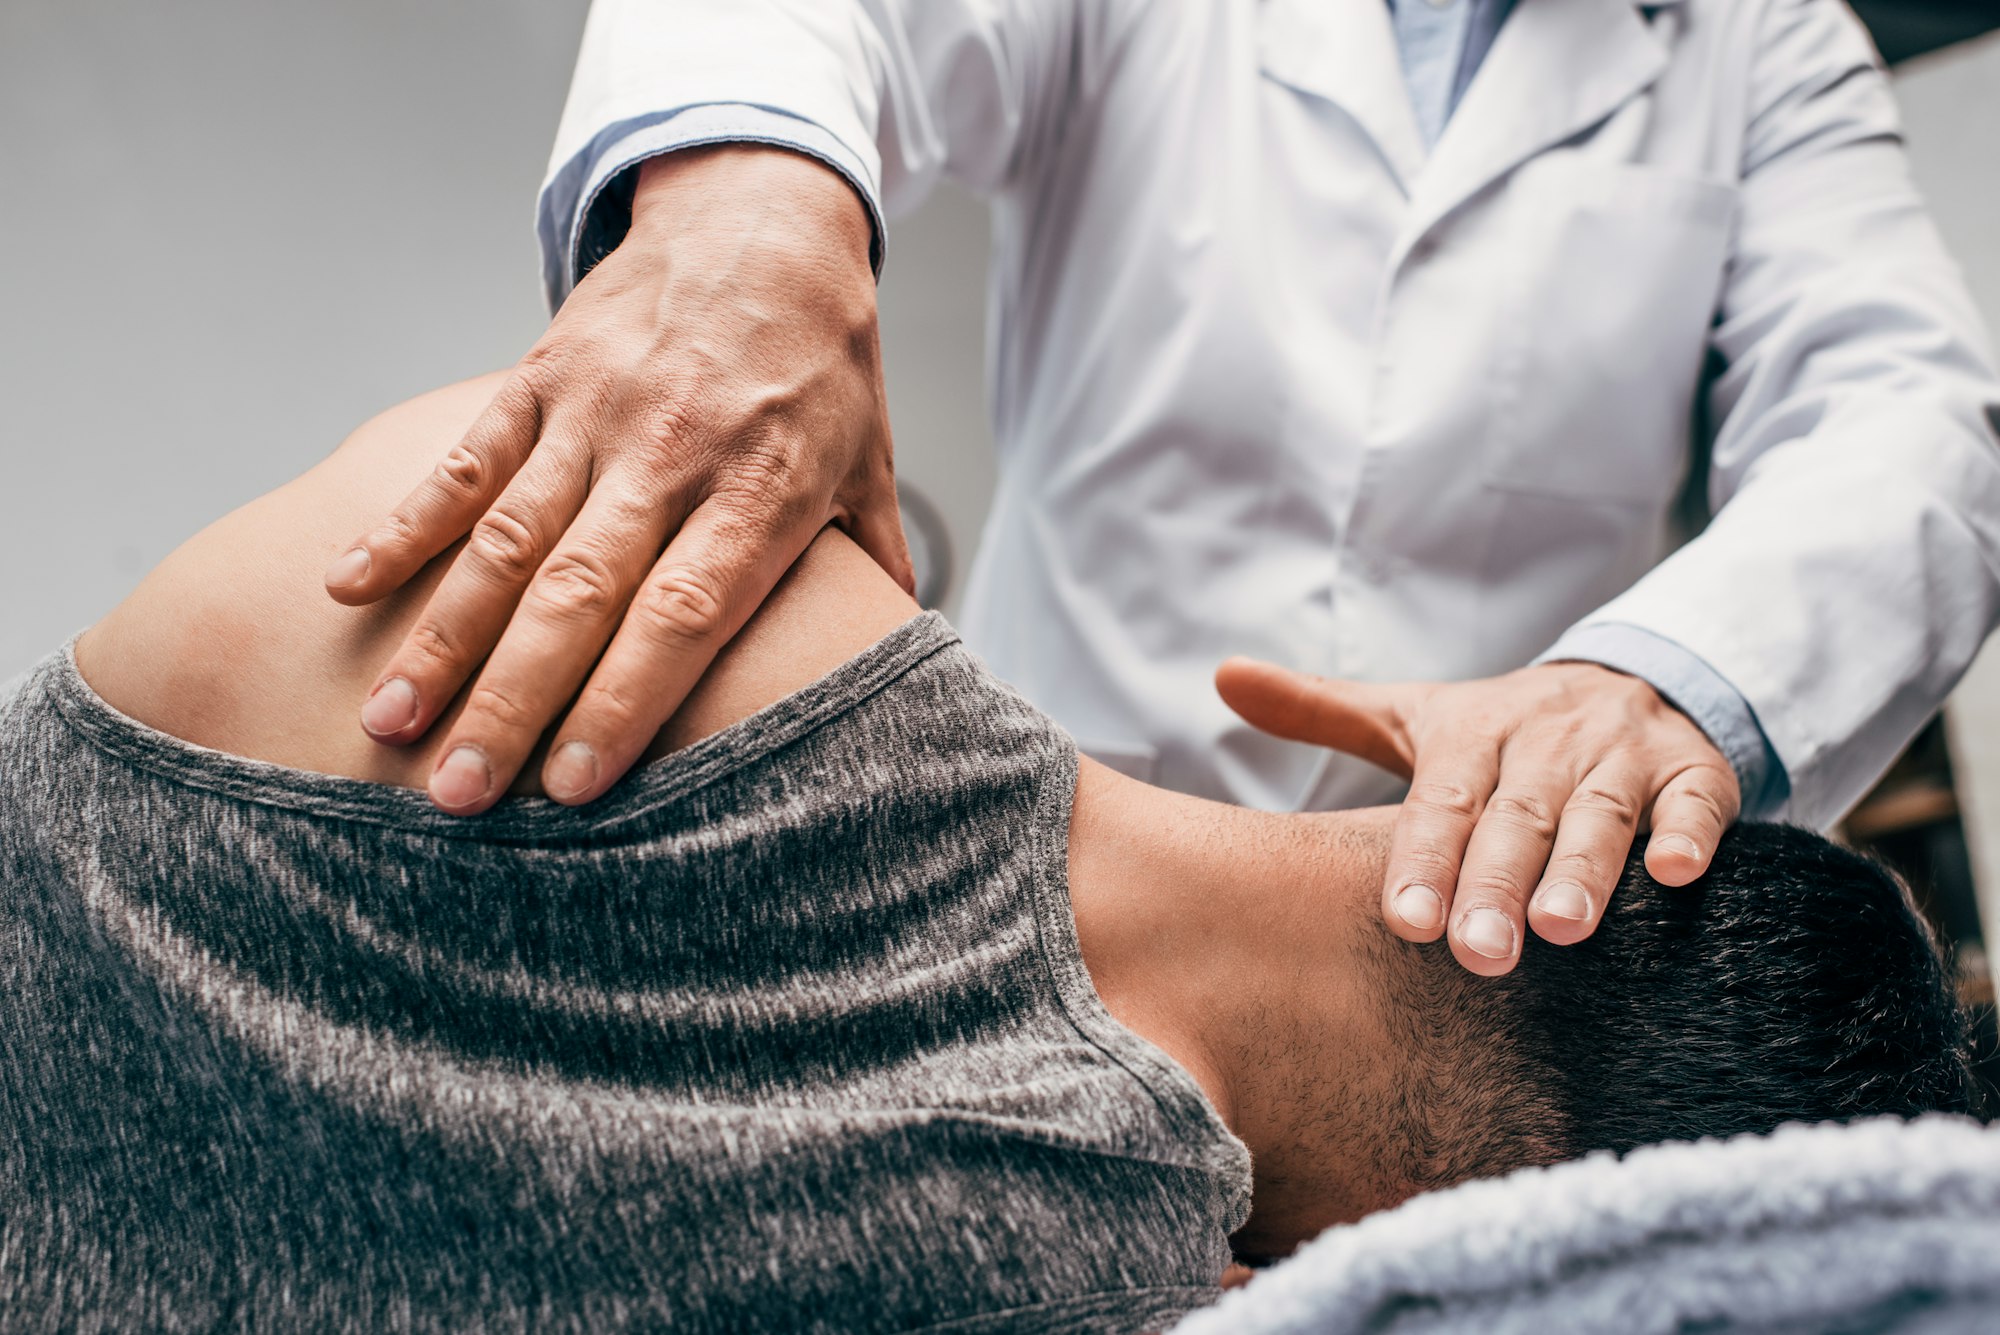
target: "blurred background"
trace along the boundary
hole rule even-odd
[[[531,214],[584,17],[586,0],[253,0],[3,0],[0,12],[0,399],[7,419],[0,433],[0,680],[25,668],[116,602],[146,570],[203,523],[300,472],[367,416],[409,395],[515,361],[543,328]],[[881,298],[888,383],[901,477],[923,499],[912,516],[935,578],[963,570],[993,485],[982,380],[986,219],[975,202],[947,191],[895,228]],[[1988,317],[2000,326],[2000,62],[2000,5],[1988,0],[1860,5],[1896,70],[1917,176]],[[1989,650],[1946,712],[1847,829],[1906,869],[1964,953],[1968,994],[1991,1003],[1974,896],[1982,888],[2000,910],[2000,650]]]

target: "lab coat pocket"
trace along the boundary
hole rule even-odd
[[[1523,168],[1508,187],[1512,325],[1500,354],[1496,428],[1486,460],[1485,481],[1500,489],[1579,499],[1665,504],[1684,467],[1709,334],[1729,257],[1739,198],[1735,186],[1644,165],[1591,163],[1557,155]]]

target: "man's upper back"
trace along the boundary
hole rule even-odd
[[[125,1329],[225,1321],[255,1329],[682,1326],[698,1329],[898,1329],[945,1320],[1157,1326],[1210,1295],[1248,1201],[1247,1161],[1190,1077],[1106,1013],[1082,964],[1063,871],[1075,756],[1061,732],[1000,684],[840,537],[822,539],[623,783],[587,808],[519,796],[474,819],[437,812],[420,789],[429,754],[380,748],[354,722],[371,673],[422,597],[355,611],[324,599],[317,570],[361,509],[400,495],[449,445],[485,398],[476,381],[385,414],[318,470],[206,530],[78,645],[45,661],[0,712],[0,1222],[0,1310]]]
[[[228,756],[149,729],[107,706],[60,654],[0,710],[0,1039],[0,1308],[53,1328],[233,1325],[256,1330],[675,1327],[718,1330],[1155,1327],[1210,1297],[1248,1203],[1248,1160],[1188,1075],[1105,1013],[1079,957],[1061,870],[1075,760],[1060,732],[985,675],[938,619],[918,618],[785,702],[647,765],[586,809],[519,797],[473,819],[438,813],[421,792]]]

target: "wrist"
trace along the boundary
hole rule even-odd
[[[710,228],[752,244],[761,239],[778,239],[794,253],[815,254],[857,269],[872,289],[871,246],[874,238],[871,216],[861,196],[839,172],[807,154],[761,143],[720,143],[683,149],[650,158],[640,165],[631,210],[631,237],[683,236]]]

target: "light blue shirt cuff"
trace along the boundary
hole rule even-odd
[[[1762,818],[1780,809],[1790,792],[1790,779],[1751,707],[1738,690],[1701,658],[1674,641],[1639,626],[1625,623],[1598,623],[1572,629],[1535,660],[1536,664],[1562,660],[1595,662],[1649,682],[1661,696],[1693,720],[1728,759],[1739,778],[1744,818]]]
[[[658,112],[610,125],[548,179],[538,200],[537,225],[546,300],[553,312],[588,270],[614,248],[629,229],[632,181],[625,174],[646,159],[677,150],[723,142],[763,143],[806,154],[839,172],[862,197],[872,223],[871,265],[879,277],[886,246],[886,229],[878,189],[863,158],[832,133],[817,124],[775,109],[745,104],[704,104]]]

